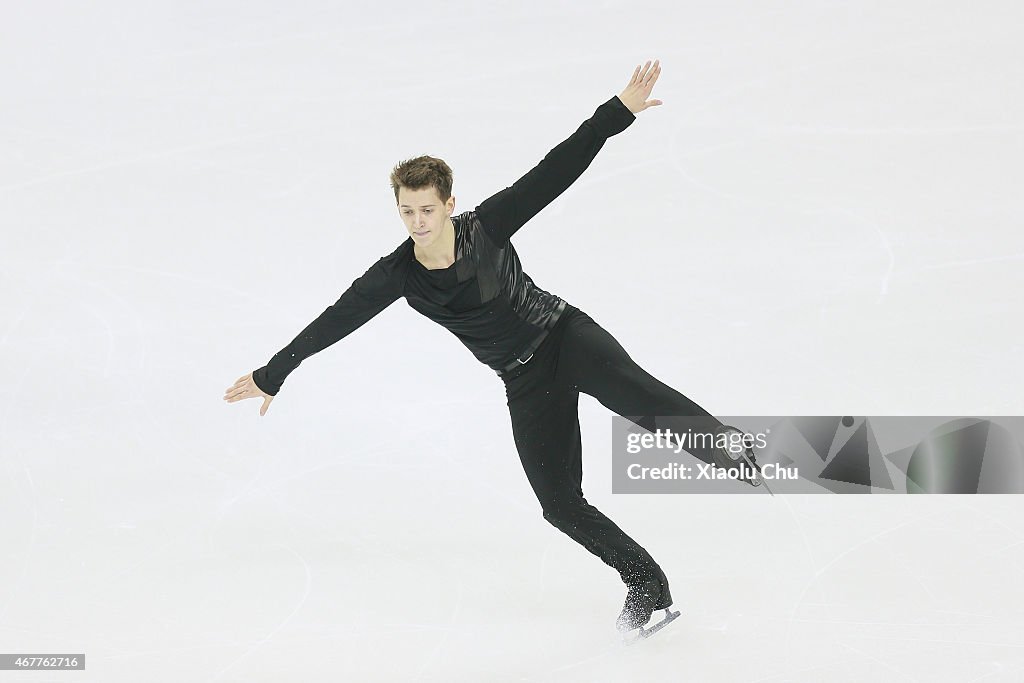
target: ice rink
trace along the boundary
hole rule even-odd
[[[511,184],[627,84],[635,66],[658,57],[664,69],[651,97],[664,100],[607,143],[583,176],[512,238],[527,274],[610,330],[643,368],[717,415],[1020,415],[1024,374],[1024,48],[1024,8],[1018,2],[712,2],[223,2],[6,2],[0,10],[0,372],[0,653],[86,653],[84,672],[0,672],[0,682],[579,681],[804,683],[1024,681],[1024,505],[1020,496],[761,495],[737,485],[732,495],[612,495],[610,412],[589,396],[580,397],[586,497],[647,548],[668,574],[681,618],[648,642],[624,648],[613,626],[626,592],[616,573],[545,521],[515,451],[502,382],[451,335],[400,300],[350,336],[301,364],[261,418],[259,401],[223,402],[224,388],[268,361],[372,264],[407,237],[387,178],[396,162],[423,154],[440,156],[454,168],[457,214]]]

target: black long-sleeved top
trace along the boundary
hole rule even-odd
[[[267,394],[275,395],[290,372],[305,359],[344,338],[404,295],[411,307],[452,332],[481,361],[497,371],[531,351],[540,337],[552,326],[567,306],[564,300],[537,287],[523,270],[510,238],[517,230],[570,186],[591,163],[608,138],[627,128],[636,118],[616,95],[600,106],[572,135],[552,149],[538,164],[516,182],[485,200],[476,209],[451,217],[455,230],[455,262],[446,269],[427,270],[415,257],[411,235],[393,252],[379,259],[330,306],[263,367],[253,372],[254,383]]]

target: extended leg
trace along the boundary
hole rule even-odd
[[[756,486],[763,483],[749,450],[752,467],[741,465],[742,459],[734,438],[732,448],[723,446],[736,429],[725,426],[707,411],[687,397],[649,374],[632,359],[615,338],[585,313],[572,319],[566,330],[558,361],[558,380],[596,398],[609,409],[647,430],[668,429],[680,438],[688,429],[704,437],[697,441],[688,441],[687,451],[702,461],[737,472],[744,481]]]
[[[687,417],[689,424],[712,432],[722,427],[722,423],[695,402],[651,375],[636,363],[614,337],[584,313],[572,320],[566,331],[561,350],[558,369],[560,380],[595,398],[615,413],[650,431],[675,426],[671,417]],[[714,448],[708,447],[689,450],[691,454],[705,462],[715,464]],[[664,418],[664,422],[656,422],[656,418]]]

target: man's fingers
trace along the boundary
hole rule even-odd
[[[229,391],[237,389],[241,387],[246,386],[247,382],[245,380],[248,378],[242,378],[229,387],[225,391]]]
[[[248,390],[243,388],[230,392],[226,396],[229,400],[234,399],[242,398],[247,396]]]
[[[637,86],[642,87],[647,73],[649,62],[648,62],[643,65],[636,83]]]
[[[645,85],[653,85],[653,83],[657,78],[657,77],[660,72],[660,67],[657,59],[654,64],[651,68],[645,75]]]
[[[631,81],[631,85],[635,84],[637,85],[641,85],[647,72],[647,68],[651,61],[645,63],[637,66],[634,72],[634,75]]]
[[[650,88],[656,80],[661,71],[659,59],[652,62],[649,60],[642,65],[638,65],[635,69],[629,85],[640,89]]]

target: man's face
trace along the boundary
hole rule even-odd
[[[398,202],[400,215],[415,243],[422,247],[428,246],[439,239],[442,229],[454,208],[454,196],[450,197],[447,202],[442,203],[434,187],[416,190],[400,187]]]

